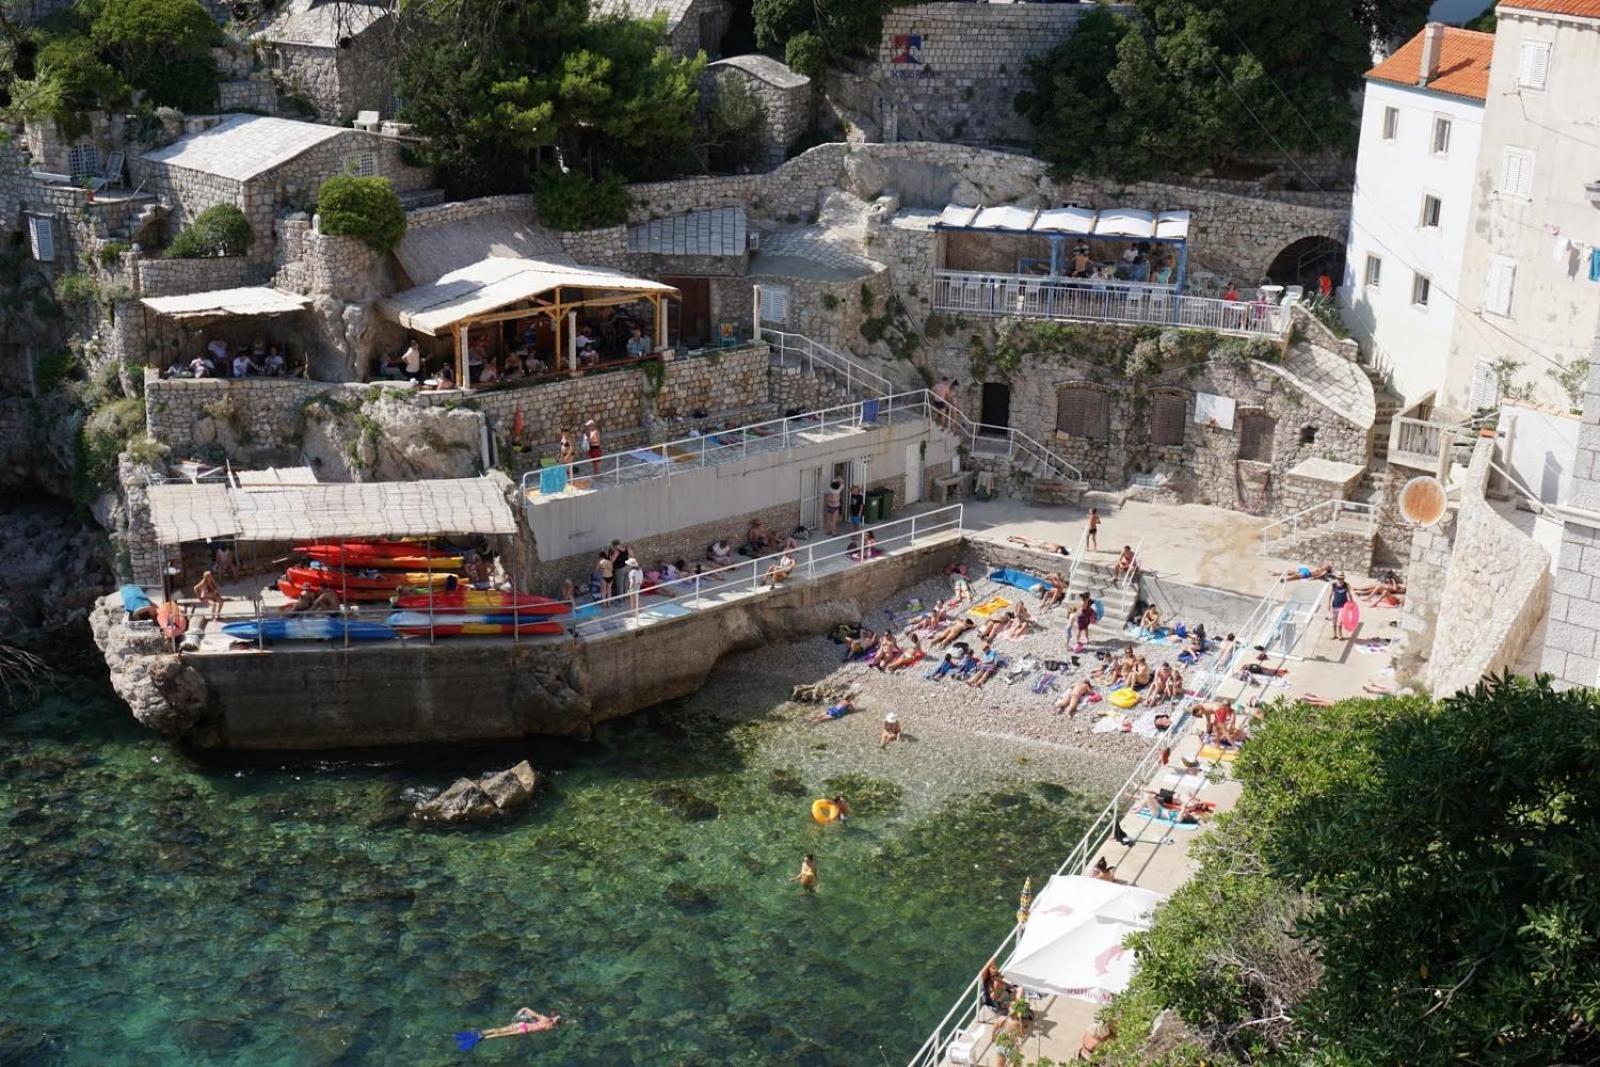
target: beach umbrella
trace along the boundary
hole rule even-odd
[[[1031,884],[1031,876],[1027,876],[1021,894],[1016,919],[1018,925],[1024,925],[1028,921],[1032,899]]]
[[[1031,910],[1031,916],[1002,972],[1005,979],[1029,991],[1051,993],[1101,1003],[1125,989],[1134,967],[1134,954],[1123,945],[1127,935],[1150,926],[1150,917],[1161,898],[1159,894],[1141,888],[1080,876],[1055,876],[1045,884]]]

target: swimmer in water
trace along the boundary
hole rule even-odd
[[[835,821],[844,822],[851,814],[850,808],[845,798],[841,795],[835,795],[829,799],[836,809]]]
[[[809,892],[815,892],[818,884],[818,874],[814,857],[809,853],[804,855],[799,873],[791,878],[790,881],[796,882],[805,890]]]
[[[519,1036],[552,1030],[558,1025],[561,1017],[557,1014],[546,1016],[524,1007],[517,1011],[512,1024],[483,1031],[479,1035],[483,1040]]]

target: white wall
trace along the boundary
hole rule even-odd
[[[639,539],[799,501],[801,469],[822,465],[825,476],[835,463],[868,457],[867,483],[904,476],[908,445],[927,440],[926,470],[948,465],[953,451],[952,438],[915,421],[844,434],[831,440],[751,457],[745,461],[691,470],[621,488],[538,499],[527,508],[541,559],[554,560],[584,552],[598,552],[614,538]]]
[[[1474,194],[1473,217],[1463,258],[1460,296],[1465,308],[1456,318],[1448,377],[1450,406],[1466,408],[1475,361],[1509,359],[1525,364],[1515,374],[1515,384],[1531,386],[1539,400],[1565,411],[1571,402],[1547,372],[1588,356],[1600,317],[1600,284],[1588,281],[1588,251],[1556,261],[1554,227],[1564,236],[1587,245],[1600,245],[1600,210],[1588,201],[1584,183],[1600,178],[1600,20],[1560,19],[1500,9]],[[1506,256],[1516,262],[1509,317],[1484,310],[1485,284],[1493,257]],[[1502,189],[1505,150],[1510,147],[1534,153],[1530,198],[1516,199]],[[1523,42],[1548,42],[1551,46],[1546,86],[1543,92],[1518,85]]]
[[[1524,487],[1544,504],[1567,504],[1576,451],[1578,431],[1581,421],[1577,416],[1557,414],[1522,405],[1508,404],[1501,409],[1498,430],[1508,446],[1504,455],[1508,470]]]
[[[1391,387],[1410,404],[1440,387],[1446,372],[1456,308],[1439,290],[1458,291],[1460,258],[1466,240],[1483,109],[1478,102],[1416,88],[1369,80],[1366,86],[1343,292],[1348,326],[1379,367],[1391,375]],[[1427,274],[1436,286],[1426,308],[1412,304],[1413,272]],[[1440,226],[1421,227],[1423,199],[1430,194],[1441,199]],[[1432,151],[1436,116],[1451,122],[1449,149],[1441,155]],[[1365,285],[1367,256],[1382,260],[1380,285]],[[1399,112],[1394,139],[1383,138],[1385,111],[1392,106]]]

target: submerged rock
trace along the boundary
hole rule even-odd
[[[506,815],[528,803],[538,785],[538,776],[529,763],[525,760],[511,768],[475,779],[462,778],[433,798],[419,802],[411,814],[412,818],[420,821],[456,824],[491,821]]]

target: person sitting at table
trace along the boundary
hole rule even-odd
[[[1174,269],[1172,264],[1168,263],[1163,263],[1156,271],[1154,277],[1155,282],[1159,284],[1168,285],[1172,283]]]
[[[240,351],[231,361],[232,377],[238,379],[257,374],[259,369],[246,352]]]
[[[252,360],[259,363],[263,360],[267,354],[268,345],[264,334],[259,333],[255,335],[252,343],[251,354]]]
[[[380,361],[379,374],[384,380],[401,380],[405,377],[401,354],[396,354]]]
[[[452,367],[447,363],[441,368],[434,385],[434,391],[447,391],[456,389],[456,382]]]
[[[418,342],[413,338],[399,360],[405,375],[410,380],[417,381],[421,380],[422,359]]]
[[[224,366],[231,362],[231,356],[227,342],[219,338],[215,338],[207,343],[206,348],[216,363]]]
[[[287,375],[287,367],[285,358],[280,346],[272,343],[268,348],[267,354],[261,368],[262,375],[272,377],[282,377]]]
[[[635,325],[631,330],[631,335],[628,340],[626,346],[627,353],[630,357],[637,358],[647,355],[650,350],[650,342],[644,336],[639,326]]]
[[[180,353],[175,353],[171,363],[162,375],[167,379],[188,377],[190,373],[190,367],[183,359]]]
[[[574,342],[580,364],[587,365],[592,365],[598,361],[598,351],[595,344],[592,328],[587,324],[582,326]]]
[[[508,379],[520,377],[526,373],[521,356],[518,351],[514,350],[507,354],[501,378]]]
[[[485,362],[479,375],[477,384],[481,387],[497,384],[502,378],[498,366],[498,360],[489,357]]]

